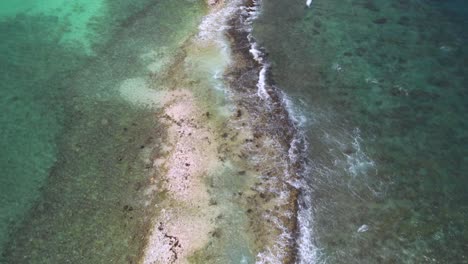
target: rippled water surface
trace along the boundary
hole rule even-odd
[[[310,144],[308,188],[312,190],[311,215],[314,240],[319,248],[320,261],[328,263],[467,263],[467,229],[468,197],[466,192],[468,165],[467,79],[468,73],[467,58],[467,4],[462,1],[354,1],[314,0],[310,9],[305,8],[305,1],[285,1],[263,0],[263,14],[255,24],[255,35],[268,52],[272,65],[273,78],[283,90],[291,96],[297,108]]]
[[[271,67],[271,75],[262,74],[255,90],[271,78],[285,94],[283,102],[307,140],[308,147],[305,178],[302,187],[299,252],[302,263],[468,263],[468,192],[468,123],[467,114],[468,64],[468,4],[461,0],[314,0],[308,9],[305,0],[262,0],[260,17],[254,23],[253,35]],[[222,74],[230,55],[227,47],[215,54],[194,48],[186,59],[182,46],[195,35],[207,10],[205,1],[179,0],[78,0],[72,2],[61,0],[3,0],[0,9],[0,263],[135,263],[141,256],[154,212],[144,201],[149,155],[156,151],[165,132],[157,122],[154,109],[144,107],[170,77],[156,74],[171,62],[182,59],[190,74],[174,73],[184,75],[184,82],[200,89],[193,89],[209,109],[227,105]],[[242,196],[241,187],[248,184],[238,175],[251,175],[233,166],[210,178],[214,199],[209,205],[223,204],[226,213],[218,221],[223,229],[214,232],[207,248],[190,257],[193,263],[231,262],[250,263],[259,256],[246,241],[252,236],[243,229],[253,208],[260,208],[265,196],[239,206],[232,195]],[[238,106],[252,103],[261,114],[263,100],[255,97],[239,99]],[[260,129],[286,131],[270,122],[256,125]],[[269,159],[267,153],[247,162]],[[268,169],[279,170],[273,162],[268,162]],[[222,115],[231,116],[234,105]],[[258,96],[269,96],[259,89]]]
[[[151,210],[142,210],[141,189],[146,183],[142,153],[163,132],[155,122],[154,113],[144,108],[135,108],[122,99],[119,88],[125,79],[148,75],[153,68],[164,64],[168,57],[197,27],[205,10],[202,2],[184,1],[106,1],[24,1],[3,1],[0,5],[0,129],[1,133],[0,142],[0,233],[1,263],[130,263],[138,258],[142,248]]]

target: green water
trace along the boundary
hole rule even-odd
[[[468,73],[467,33],[468,7],[462,0],[445,1],[413,0],[388,1],[380,0],[314,0],[311,9],[305,8],[305,1],[262,0],[262,14],[255,24],[253,34],[268,53],[274,81],[289,97],[309,143],[308,172],[304,188],[311,191],[311,236],[305,239],[320,251],[299,251],[302,263],[467,263],[468,167],[467,77]],[[158,124],[153,110],[131,102],[149,100],[144,93],[150,80],[155,89],[164,82],[155,73],[180,55],[181,45],[195,33],[206,10],[204,1],[176,0],[81,0],[71,3],[64,1],[5,0],[0,5],[0,237],[0,263],[135,263],[140,257],[159,196],[152,200],[145,196],[149,156],[157,153],[166,133]],[[194,262],[218,261],[212,255],[234,261],[253,262],[254,254],[245,241],[248,234],[238,233],[246,219],[244,210],[232,200],[232,191],[240,188],[241,183],[229,177],[233,172],[224,171],[212,179],[216,201],[227,206],[225,218],[217,219],[223,239],[191,257]],[[198,70],[213,76],[209,54],[193,65],[200,68],[192,72],[202,90],[214,94],[206,76],[199,80]],[[143,80],[134,94],[123,93],[121,87],[130,80]],[[226,100],[220,91],[214,96],[212,108]],[[308,243],[301,239],[299,247]]]
[[[290,95],[303,119],[310,147],[308,186],[312,190],[313,226],[313,239],[320,250],[316,261],[330,263],[467,263],[468,228],[467,224],[468,208],[467,184],[468,164],[467,80],[468,72],[467,34],[466,29],[468,18],[466,3],[461,1],[382,1],[378,0],[354,1],[314,0],[311,9],[305,8],[305,1],[289,1],[263,0],[263,14],[255,25],[255,36],[266,49],[272,64],[273,79]]]
[[[146,184],[144,155],[158,150],[146,148],[165,135],[157,124],[151,110],[131,105],[120,96],[119,87],[125,79],[150,75],[149,63],[164,63],[184,40],[195,31],[205,10],[203,1],[76,1],[72,4],[58,1],[3,1],[0,5],[0,106],[2,114],[0,118],[0,167],[2,171],[0,182],[0,233],[1,263],[122,263],[135,261],[139,256],[148,227],[148,220],[153,211],[143,205],[141,188]],[[149,58],[144,54],[158,54]]]

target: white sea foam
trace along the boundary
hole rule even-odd
[[[227,22],[238,9],[240,1],[236,0],[234,1],[230,1],[224,6],[218,10],[211,13],[204,17],[199,27],[198,40],[211,40],[215,41],[219,43],[224,47],[230,46],[225,42],[224,31],[229,28]]]
[[[267,75],[270,65],[266,63],[264,59],[265,55],[259,48],[253,36],[249,33],[247,37],[250,44],[250,48],[249,51],[252,55],[254,60],[261,65],[261,69],[259,73],[258,81],[257,86],[257,95],[261,98],[265,100],[269,99],[270,97],[267,90]],[[250,32],[252,31],[252,25],[254,20],[257,19],[260,14],[261,10],[261,0],[253,0],[253,7],[243,7],[242,10],[245,19],[243,22],[245,31]]]
[[[193,54],[189,55],[187,61],[189,65],[195,65],[193,71],[206,76],[206,79],[216,92],[217,100],[224,100],[229,97],[230,91],[226,89],[223,77],[225,70],[232,61],[230,42],[226,37],[225,32],[229,27],[228,22],[239,9],[241,1],[237,0],[231,1],[226,1],[221,4],[213,6],[209,14],[205,16],[199,26],[199,31],[194,40],[196,48],[192,50]],[[223,109],[223,115],[224,113],[226,109]]]
[[[259,264],[281,263],[285,256],[285,252],[284,252],[283,248],[289,247],[293,238],[289,231],[286,227],[282,225],[282,221],[273,215],[265,214],[264,218],[275,225],[281,232],[279,238],[271,248],[267,248],[256,256],[257,258],[256,263]]]
[[[311,191],[307,188],[307,184],[303,183],[304,188],[301,189],[301,195],[299,203],[298,218],[299,233],[299,237],[297,241],[298,247],[298,264],[308,264],[317,263],[319,256],[319,248],[315,245],[314,240],[314,228],[313,224],[314,220],[313,216],[314,214],[312,204],[313,204]]]
[[[249,50],[249,51],[253,56],[254,60],[261,64],[263,63],[263,54],[258,48],[258,44],[254,42],[254,38],[249,35],[249,42],[251,42],[251,46]]]
[[[261,0],[253,0],[253,6],[247,7],[243,7],[242,10],[244,17],[245,17],[244,24],[246,27],[245,29],[249,32],[253,31],[252,30],[252,26],[253,22],[254,21],[260,16],[261,12]]]
[[[269,97],[268,93],[266,89],[266,79],[267,67],[268,66],[264,65],[261,70],[259,74],[259,79],[257,85],[257,89],[258,87],[257,93],[259,97],[265,100],[267,100]]]
[[[248,39],[251,45],[249,51],[252,55],[255,61],[257,61],[262,67],[259,73],[258,81],[257,86],[257,95],[261,98],[265,100],[267,100],[269,97],[268,93],[266,89],[267,83],[267,79],[266,77],[269,66],[268,64],[264,62],[264,60],[263,56],[264,56],[263,52],[259,50],[258,45],[255,41],[251,35],[250,36],[249,34]]]
[[[310,174],[313,169],[309,166],[302,164],[306,167],[300,173],[300,179],[294,180],[290,178],[288,165],[284,171],[287,181],[280,187],[268,188],[268,186],[278,186],[278,179],[274,178],[265,177],[266,185],[268,190],[278,194],[282,201],[286,201],[290,196],[289,192],[283,191],[288,189],[286,184],[300,190],[299,205],[297,216],[299,232],[297,237],[293,237],[289,230],[283,226],[279,220],[273,216],[266,216],[264,217],[273,223],[281,232],[280,238],[272,248],[267,248],[257,256],[257,263],[282,263],[283,258],[285,257],[282,248],[288,247],[295,238],[298,249],[297,263],[304,264],[308,264],[317,263],[320,251],[314,241],[312,194],[303,178]],[[282,98],[283,105],[287,110],[293,123],[297,130],[296,135],[290,144],[289,154],[289,165],[298,162],[300,162],[308,147],[304,134],[301,132],[307,122],[307,118],[297,110],[295,106],[292,102],[285,94],[279,91]],[[286,211],[281,214],[289,218],[293,216],[292,212]]]
[[[348,172],[353,176],[364,175],[370,170],[375,168],[375,162],[371,159],[369,157],[362,148],[361,144],[362,140],[360,134],[360,130],[356,128],[353,133],[353,140],[352,144],[354,152],[350,154],[344,153],[345,157],[346,156]]]
[[[364,224],[358,228],[357,232],[361,233],[363,232],[367,232],[369,230],[369,226],[365,224]]]
[[[303,171],[300,172],[300,178],[293,183],[293,186],[300,190],[297,218],[299,231],[297,240],[296,241],[298,248],[297,264],[308,264],[317,263],[320,251],[314,242],[314,225],[313,227],[314,218],[312,193],[310,188],[305,181],[305,177],[310,177],[312,170],[312,166],[303,163]],[[308,121],[305,115],[297,114],[290,100],[286,97],[283,99],[290,115],[290,117],[296,125],[298,129],[289,149],[289,157],[292,163],[302,162],[300,154],[306,155],[309,147],[302,130]]]
[[[301,190],[298,215],[299,235],[296,241],[299,250],[297,263],[308,264],[316,263],[319,251],[314,242],[313,225],[312,196],[311,193],[303,179],[293,180],[289,174],[289,166],[298,162],[303,162],[301,159],[308,147],[305,137],[301,130],[308,121],[305,115],[300,114],[300,111],[296,111],[293,103],[285,94],[277,90],[282,100],[283,107],[285,107],[297,131],[295,136],[290,144],[288,165],[285,170],[287,184]],[[269,65],[265,58],[265,54],[261,50],[251,34],[253,21],[260,15],[261,9],[261,1],[254,1],[254,6],[242,10],[244,17],[245,32],[249,32],[248,39],[250,46],[249,52],[251,53],[254,60],[261,65],[257,86],[257,95],[261,98],[265,100],[269,99],[267,77]],[[294,239],[287,229],[281,223],[278,219],[268,219],[272,222],[282,231],[279,241],[275,241],[273,248],[268,248],[258,254],[256,263],[281,263],[284,257],[282,248],[287,247]],[[281,200],[286,201],[290,194],[281,190],[269,190],[280,193]],[[304,177],[310,173],[311,168],[304,168],[300,176]],[[291,217],[291,212],[284,212],[286,217]],[[307,6],[311,5],[312,1],[308,0]],[[269,186],[278,186],[276,183]],[[281,189],[286,190],[286,185]],[[266,180],[271,182],[271,179]]]
[[[266,250],[258,254],[257,257],[256,264],[281,264],[281,262],[280,257],[276,255],[274,251],[269,248],[266,249]]]
[[[334,157],[334,170],[341,169],[354,178],[368,176],[370,172],[377,172],[377,167],[375,161],[370,158],[365,151],[364,147],[362,145],[363,140],[361,137],[359,128],[355,128],[352,133],[348,133],[335,135],[324,133],[324,138],[323,136],[324,143],[330,146],[330,152]]]
[[[284,93],[281,93],[281,97],[283,106],[287,111],[289,114],[289,118],[293,121],[294,125],[298,130],[299,133],[302,133],[303,129],[304,129],[308,126],[310,121],[307,115],[303,113],[296,103],[292,101],[290,97]],[[294,138],[297,140],[302,137],[303,137],[303,133],[302,136]]]
[[[303,179],[311,174],[312,168],[308,165],[303,164],[305,170],[301,172],[301,178],[291,184],[301,191],[298,206],[298,216],[299,237],[297,238],[298,252],[298,258],[297,263],[302,264],[309,264],[318,262],[319,248],[314,244],[313,219],[313,203],[311,190]],[[300,162],[301,154],[305,154],[309,146],[302,131],[308,124],[308,118],[298,110],[296,106],[287,95],[283,94],[283,104],[286,108],[297,129],[296,135],[291,144],[289,151],[289,157],[292,162]]]

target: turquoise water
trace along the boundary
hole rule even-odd
[[[468,5],[462,0],[441,1],[415,0],[386,1],[382,0],[314,0],[311,8],[305,8],[305,1],[262,0],[262,13],[254,25],[253,35],[266,50],[271,66],[271,77],[289,98],[300,131],[304,132],[309,144],[303,193],[310,194],[311,199],[301,203],[303,217],[311,221],[299,242],[300,263],[467,263],[468,165],[467,77],[468,73],[467,31]],[[159,196],[148,202],[144,189],[148,184],[148,156],[157,154],[166,132],[157,122],[154,110],[128,103],[133,99],[145,101],[144,94],[122,94],[122,86],[130,80],[145,80],[157,89],[165,80],[156,74],[166,64],[183,56],[178,53],[187,39],[194,35],[206,10],[204,1],[179,0],[79,0],[72,3],[62,0],[3,1],[0,5],[0,154],[0,263],[134,263],[141,259],[154,211]],[[198,252],[191,260],[201,263],[220,261],[211,256],[221,256],[232,261],[252,262],[256,252],[243,240],[250,235],[241,227],[250,212],[233,205],[232,191],[241,188],[230,172],[222,172],[213,182],[216,201],[233,210],[218,220],[225,229],[215,235],[205,251]],[[209,85],[197,77],[190,85],[201,86],[211,95]],[[260,110],[263,101],[250,96],[244,103],[254,103]],[[265,231],[256,238],[269,237]],[[275,123],[267,126],[273,131]],[[245,76],[258,76],[251,72]]]
[[[143,155],[145,148],[165,134],[156,123],[152,110],[131,106],[120,95],[119,88],[124,79],[150,75],[147,64],[154,63],[143,55],[157,51],[156,62],[162,61],[188,37],[193,33],[205,11],[203,2],[141,0],[135,1],[74,1],[72,5],[66,1],[3,1],[0,5],[0,106],[2,114],[0,118],[0,166],[2,174],[0,180],[0,263],[116,263],[131,262],[139,258],[148,228],[148,217],[153,213],[141,204],[142,192],[138,192],[146,183]]]
[[[267,50],[272,66],[272,77],[293,101],[310,145],[308,184],[307,188],[312,190],[311,212],[313,240],[318,248],[318,262],[331,263],[467,263],[468,225],[468,199],[466,188],[468,181],[468,139],[467,102],[468,51],[466,26],[468,21],[467,3],[463,1],[354,1],[314,0],[311,9],[305,8],[305,1],[289,1],[263,0],[263,15],[256,21],[254,34],[261,45]]]

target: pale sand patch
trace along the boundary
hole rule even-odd
[[[193,97],[189,91],[177,91],[168,95],[169,101],[166,103],[164,121],[171,124],[168,129],[170,140],[173,144],[173,149],[167,165],[168,171],[166,177],[170,180],[166,187],[174,198],[189,203],[205,200],[209,199],[204,184],[201,180],[210,171],[218,165],[216,145],[214,141],[214,135],[206,120],[200,120],[202,112],[195,105]]]
[[[154,220],[152,229],[142,263],[188,263],[188,257],[198,250],[203,248],[209,242],[210,234],[214,229],[214,219],[219,213],[217,208],[209,205],[210,199],[205,182],[206,176],[220,165],[217,156],[217,144],[214,140],[215,136],[201,111],[196,105],[192,93],[186,90],[176,90],[169,93],[162,98],[164,112],[160,118],[160,122],[168,125],[168,144],[172,147],[166,160],[159,158],[152,161],[160,166],[167,168],[167,172],[162,179],[157,179],[163,182],[162,189],[168,191],[170,201],[166,204],[159,204],[161,212]]]
[[[156,108],[161,106],[165,91],[158,91],[149,88],[146,80],[142,78],[134,78],[123,81],[119,88],[119,90],[121,97],[133,104],[139,106],[151,108]]]
[[[140,56],[140,59],[147,63],[147,69],[152,73],[156,73],[160,72],[166,67],[170,64],[172,55],[170,49],[169,51],[169,47],[164,46],[150,51]]]
[[[189,263],[189,257],[199,250],[206,248],[216,229],[215,220],[221,213],[221,208],[210,203],[211,198],[208,190],[207,179],[212,173],[221,171],[222,163],[217,155],[220,148],[220,135],[216,134],[213,122],[203,109],[198,106],[192,92],[187,90],[177,89],[159,93],[155,105],[162,108],[159,118],[159,123],[167,125],[167,145],[163,149],[167,154],[162,157],[155,157],[152,163],[163,175],[153,177],[159,188],[158,193],[164,193],[164,199],[155,202],[159,212],[154,221],[143,256],[142,263],[149,264]],[[225,5],[223,0],[209,2],[212,10],[205,18],[199,28],[201,32],[184,47],[185,55],[182,59],[178,60],[168,69],[167,78],[163,80],[167,87],[189,87],[197,93],[198,99],[205,89],[218,84],[213,81],[205,83],[198,82],[200,87],[193,86],[187,77],[194,76],[196,81],[200,76],[211,80],[222,68],[226,67],[229,61],[228,43],[224,38],[224,26],[230,16],[236,9],[236,1],[231,1]],[[135,102],[144,104],[148,98],[132,95]],[[141,86],[134,82],[132,87]],[[154,99],[156,96],[147,96]]]

